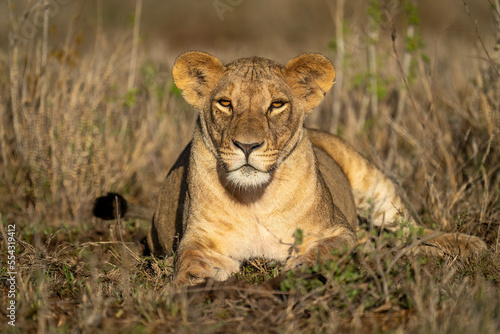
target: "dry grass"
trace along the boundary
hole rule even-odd
[[[479,35],[483,41],[464,44],[444,38],[425,47],[420,44],[419,23],[407,20],[413,14],[382,0],[369,18],[368,31],[361,33],[341,17],[332,5],[332,26],[345,27],[343,33],[336,33],[335,48],[322,50],[333,59],[344,59],[336,68],[342,79],[307,123],[340,134],[402,184],[417,220],[428,227],[477,235],[487,241],[489,252],[474,257],[416,258],[404,255],[404,245],[392,248],[392,236],[370,232],[368,242],[342,257],[337,263],[327,263],[302,273],[282,273],[279,267],[261,260],[247,265],[242,272],[223,284],[210,282],[181,292],[172,290],[168,284],[172,270],[172,259],[142,257],[140,241],[148,223],[136,221],[104,223],[90,216],[93,198],[108,191],[119,191],[137,203],[152,204],[165,173],[189,139],[194,116],[171,83],[170,65],[161,46],[156,46],[148,53],[135,49],[138,44],[137,24],[116,37],[98,23],[94,36],[84,36],[88,45],[82,52],[77,16],[68,22],[63,44],[53,45],[48,21],[41,21],[39,34],[26,42],[14,40],[6,53],[0,53],[0,218],[3,224],[1,247],[4,261],[8,255],[8,225],[16,226],[16,327],[7,325],[9,277],[3,260],[0,308],[2,332],[249,332],[386,332],[440,332],[500,333],[500,112],[499,55],[492,36]],[[25,13],[11,10],[11,21],[21,26]],[[38,2],[28,2],[26,6],[35,14]],[[230,52],[216,54],[229,61]],[[469,25],[470,34],[476,36],[475,26]],[[138,12],[143,1],[136,1]]]

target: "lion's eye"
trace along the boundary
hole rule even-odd
[[[273,101],[270,106],[269,109],[270,112],[275,112],[273,113],[279,112],[285,109],[286,103],[285,101]]]
[[[231,101],[224,99],[222,99],[218,101],[218,105],[219,104],[224,107],[226,107],[226,108],[231,106]]]
[[[216,111],[219,111],[217,112],[225,114],[230,115],[232,112],[232,104],[230,100],[222,98],[223,99],[219,99],[216,104]]]

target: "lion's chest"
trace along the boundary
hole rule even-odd
[[[290,240],[286,236],[271,230],[267,227],[256,222],[255,227],[254,234],[251,239],[251,243],[253,244],[253,251],[250,257],[262,257],[282,261],[286,260],[291,245]]]
[[[231,240],[227,251],[234,258],[240,261],[256,258],[263,258],[281,261],[285,261],[289,254],[289,250],[292,243],[291,233],[282,229],[276,229],[269,221],[263,222],[255,219],[249,219],[243,224],[239,225],[241,228],[235,228],[234,235],[225,235],[225,241]]]

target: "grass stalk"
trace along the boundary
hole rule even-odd
[[[130,67],[127,88],[128,92],[134,87],[135,81],[135,77],[137,69],[137,61],[139,45],[139,38],[140,26],[142,11],[142,0],[136,0],[136,5],[134,18],[133,37],[132,48],[132,52],[130,60]]]
[[[339,94],[343,91],[344,61],[345,50],[344,31],[344,12],[345,0],[335,0],[335,7],[331,1],[326,1],[335,27],[336,49],[335,70],[336,68],[335,89],[333,97],[332,112],[332,121],[330,129],[334,134],[337,130],[341,111],[341,98]]]
[[[475,20],[470,12],[468,5],[467,0],[463,0],[463,3],[465,7],[467,15],[468,15],[469,19],[473,25],[475,33],[482,47],[482,48],[486,55],[489,61],[492,68],[498,77],[500,77],[500,73],[497,67],[496,63],[492,58],[489,51],[484,42],[479,31],[477,20]],[[498,11],[498,0],[496,0],[496,7]]]

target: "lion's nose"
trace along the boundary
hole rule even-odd
[[[252,151],[253,151],[263,146],[264,142],[258,143],[242,143],[238,141],[234,140],[233,139],[233,144],[244,152],[245,156],[248,157]]]

